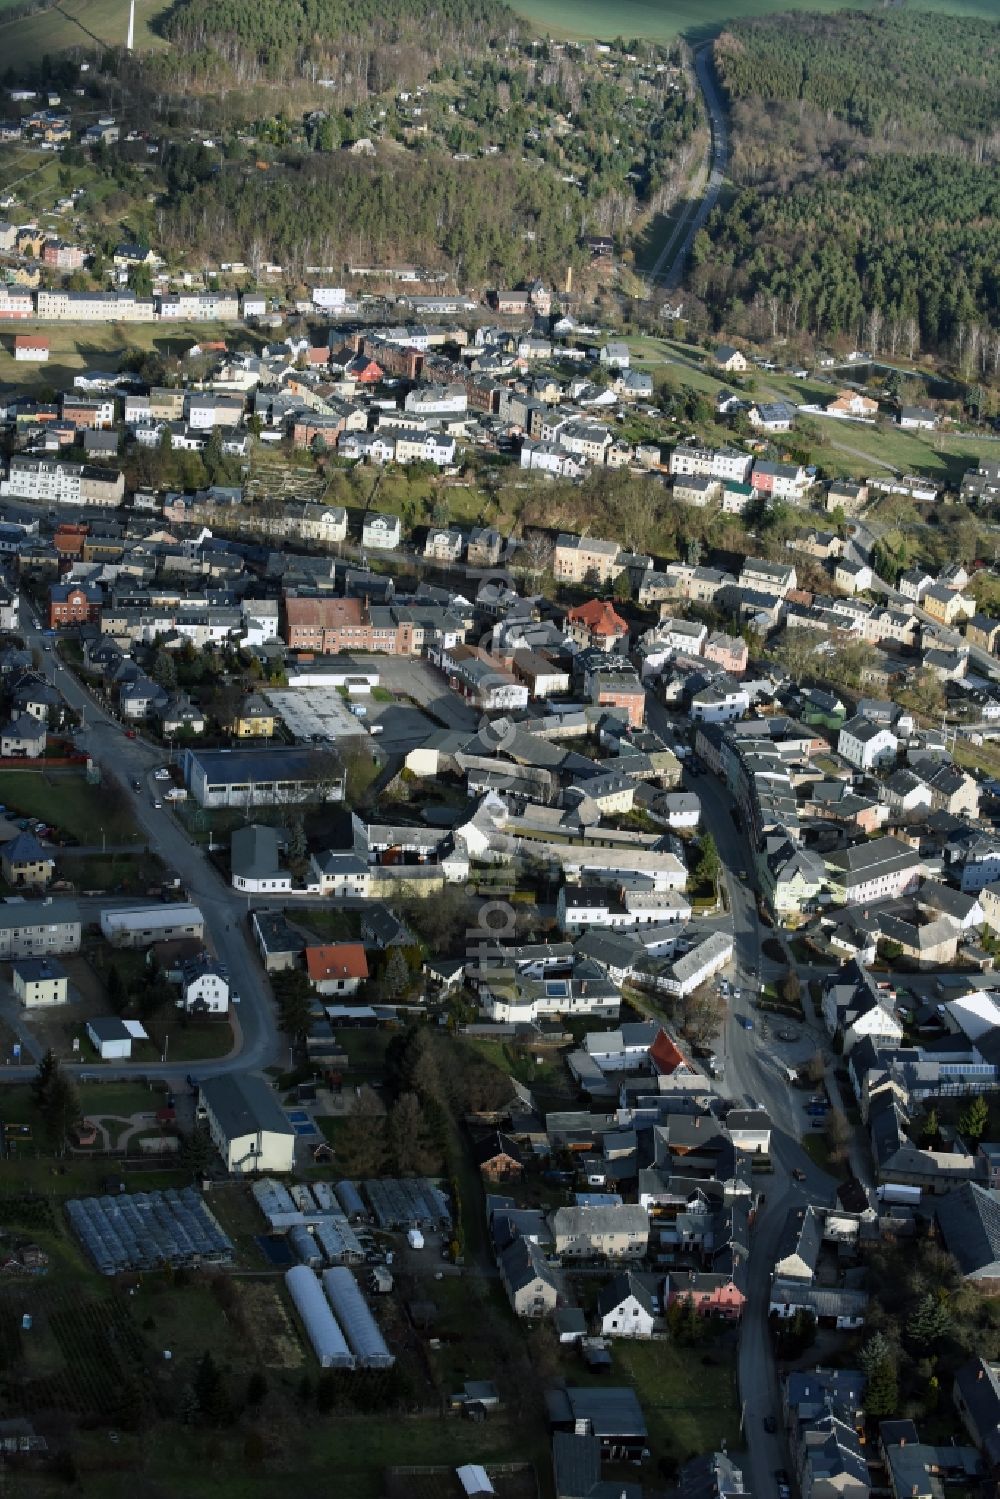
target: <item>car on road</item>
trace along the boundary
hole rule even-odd
[[[742,868],[739,872],[739,879],[745,882],[748,877],[747,870]]]
[[[170,778],[170,770],[166,767],[159,767],[154,773],[154,778],[157,780],[166,780]]]
[[[141,791],[141,781],[137,778],[133,778],[131,782],[132,789],[137,792]]]
[[[153,799],[153,807],[158,810],[162,809],[163,805],[162,801],[158,798]]]
[[[806,1172],[801,1168],[793,1168],[791,1174],[794,1180],[800,1182],[806,1180]]]
[[[796,1031],[790,1027],[786,1027],[777,1032],[778,1039],[784,1042],[792,1042],[798,1039],[798,1035]]]
[[[763,1422],[765,1431],[773,1435],[777,1430],[777,1423],[776,1418],[772,1415],[768,1415],[764,1417]]]
[[[754,1028],[754,1023],[751,1017],[741,1015],[737,1017],[740,1026],[746,1031],[752,1031]]]
[[[778,1495],[778,1499],[790,1499],[791,1491],[789,1477],[787,1470],[780,1468],[775,1471],[775,1477]]]
[[[137,738],[137,732],[133,729],[125,729],[125,737],[128,739],[133,740]]]

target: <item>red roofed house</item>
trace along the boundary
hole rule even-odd
[[[375,385],[381,382],[384,377],[384,373],[381,367],[373,360],[364,355],[359,355],[349,363],[347,375],[356,382],[366,385]]]
[[[567,632],[576,643],[585,648],[594,648],[610,652],[628,639],[628,626],[609,601],[595,600],[569,610],[566,617]]]
[[[306,969],[314,988],[321,994],[356,995],[360,983],[368,978],[369,973],[364,946],[360,943],[338,943],[324,946],[310,946],[305,949]]]
[[[49,359],[50,347],[48,338],[40,335],[16,335],[14,341],[14,352],[15,360],[20,362],[29,361],[44,362]]]
[[[672,1078],[677,1078],[696,1075],[696,1071],[666,1031],[661,1027],[649,1051],[649,1058],[653,1069],[657,1076]]]
[[[89,533],[89,526],[85,524],[77,524],[63,523],[58,526],[54,538],[54,549],[61,560],[76,560],[82,558],[84,543]]]

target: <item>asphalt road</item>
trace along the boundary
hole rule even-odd
[[[780,1419],[775,1434],[765,1430],[764,1420],[781,1412],[778,1379],[768,1325],[771,1273],[780,1237],[789,1212],[807,1201],[828,1204],[834,1200],[835,1182],[814,1165],[802,1146],[803,1095],[790,1089],[782,1057],[799,1062],[814,1049],[814,1037],[807,1025],[794,1025],[799,1040],[790,1045],[779,1042],[773,1025],[750,1002],[763,984],[780,976],[788,966],[765,956],[761,948],[767,933],[758,917],[749,845],[732,818],[733,801],[725,785],[709,772],[693,778],[685,773],[685,784],[700,798],[703,828],[712,833],[720,856],[734,939],[734,955],[730,983],[741,999],[731,999],[716,1050],[725,1063],[725,1075],[717,1085],[722,1094],[745,1106],[750,1098],[767,1111],[772,1121],[771,1174],[757,1178],[765,1197],[752,1229],[748,1281],[748,1299],[740,1328],[738,1370],[742,1420],[748,1458],[750,1492],[761,1495],[775,1493],[775,1471],[790,1466]],[[663,705],[647,693],[647,722],[671,742],[677,733]],[[805,1179],[796,1183],[791,1171],[803,1171]],[[751,1022],[753,1029],[746,1029],[740,1019]]]
[[[236,1049],[230,1057],[203,1065],[171,1064],[163,1064],[80,1065],[75,1071],[98,1072],[103,1077],[142,1075],[175,1079],[189,1072],[196,1077],[236,1071],[257,1071],[272,1063],[283,1051],[269,987],[249,938],[248,903],[227,885],[199,848],[192,844],[167,807],[154,807],[159,793],[152,772],[166,760],[162,750],[126,736],[124,728],[103,709],[45,646],[49,644],[27,605],[22,601],[20,630],[30,648],[40,649],[43,670],[73,710],[82,714],[85,726],[76,735],[76,743],[107,773],[117,778],[148,846],[181,879],[193,903],[201,909],[212,948],[228,969],[231,985],[241,1000],[234,1013],[238,1028]],[[0,1072],[0,1080],[16,1079],[33,1069],[10,1067]],[[132,780],[140,781],[140,791],[132,790]]]
[[[729,159],[729,142],[725,111],[716,84],[711,60],[713,47],[706,45],[694,53],[696,74],[701,91],[711,132],[710,167],[702,199],[693,215],[685,219],[686,230],[679,247],[674,251],[674,236],[668,241],[649,274],[649,281],[672,289],[679,284],[695,237],[716,205],[724,181]]]

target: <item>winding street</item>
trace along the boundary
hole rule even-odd
[[[712,63],[712,45],[708,42],[694,53],[695,70],[711,132],[711,142],[707,178],[701,199],[690,200],[671,235],[663,247],[647,278],[649,284],[671,289],[679,284],[695,237],[716,205],[724,182],[729,158],[729,140],[724,107],[717,88]],[[704,177],[704,165],[700,170],[699,177]]]

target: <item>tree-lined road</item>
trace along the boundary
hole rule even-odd
[[[711,134],[708,174],[700,201],[696,199],[689,201],[682,217],[662,249],[647,278],[649,284],[672,289],[679,284],[695,237],[716,205],[724,182],[729,160],[729,139],[724,107],[716,85],[712,62],[712,45],[706,44],[694,53],[696,76],[700,87]]]

